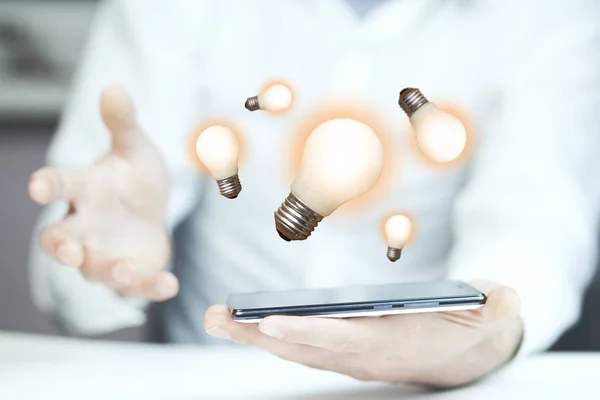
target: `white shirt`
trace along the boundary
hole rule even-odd
[[[600,71],[598,7],[594,1],[469,1],[406,0],[385,2],[360,19],[343,0],[281,1],[109,1],[102,8],[93,27],[90,42],[61,125],[49,152],[49,164],[64,167],[89,164],[109,148],[109,137],[101,123],[96,101],[103,86],[119,81],[133,94],[143,124],[166,158],[174,178],[167,224],[172,230],[186,219],[185,232],[176,238],[175,271],[181,281],[181,294],[166,306],[165,314],[170,340],[206,341],[202,326],[205,307],[224,302],[229,292],[452,278],[493,280],[514,287],[521,297],[525,332],[524,353],[548,347],[578,317],[583,291],[591,276],[596,258],[596,232],[600,199],[600,118]],[[386,146],[393,166],[387,188],[366,207],[338,211],[325,219],[307,241],[287,243],[280,239],[274,228],[273,213],[287,195],[293,178],[289,172],[289,159],[297,128],[312,113],[339,100],[368,105],[387,126]],[[73,332],[98,333],[145,322],[144,306],[121,298],[102,286],[86,282],[76,271],[50,262],[35,246],[31,263],[35,301]],[[396,104],[400,88],[419,87],[432,102],[452,102],[472,122],[472,151],[469,160],[456,168],[438,169],[423,162],[410,147],[407,118]],[[236,201],[220,197],[215,182],[197,172],[189,161],[187,147],[193,128],[210,118],[227,118],[245,131],[247,160],[240,168],[243,190]],[[290,115],[281,118],[243,109],[243,102],[274,77],[287,79],[296,89],[296,107]],[[416,222],[417,236],[396,265],[387,261],[380,227],[383,217],[396,210],[408,211]],[[46,208],[39,225],[60,219],[64,204]]]

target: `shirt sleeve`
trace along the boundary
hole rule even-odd
[[[466,186],[457,199],[453,223],[456,240],[449,259],[449,274],[451,278],[467,280],[482,278],[513,286],[520,296],[525,329],[520,354],[527,354],[548,348],[578,318],[584,291],[592,276],[596,260],[597,234],[600,200],[600,113],[600,41],[598,18],[600,13],[595,2],[585,1],[561,2],[539,2],[536,28],[513,54],[515,69],[507,71],[507,81],[499,102],[496,118],[484,122],[485,135],[477,142],[471,172]]]
[[[197,201],[200,182],[188,158],[188,145],[194,124],[201,118],[200,112],[203,108],[201,85],[194,67],[198,66],[192,33],[184,31],[188,17],[176,1],[154,1],[151,6],[146,1],[135,0],[131,1],[110,1],[102,4],[91,29],[91,36],[58,130],[51,144],[47,158],[48,165],[67,168],[89,165],[109,150],[110,136],[102,123],[98,106],[101,91],[108,84],[117,83],[123,85],[133,97],[141,124],[164,156],[171,174],[171,189],[167,213],[167,228],[171,231],[190,211]],[[34,234],[30,260],[30,275],[34,301],[40,308],[48,313],[66,332],[82,334],[99,334],[126,327],[145,323],[144,303],[124,299],[107,287],[86,281],[77,270],[59,265],[41,253],[38,243],[39,228],[58,221],[65,215],[66,204],[57,203],[46,207],[43,211]]]

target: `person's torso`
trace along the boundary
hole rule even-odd
[[[194,330],[201,337],[203,308],[213,303],[224,303],[230,292],[267,290],[434,279],[444,276],[444,260],[452,244],[451,218],[454,200],[465,178],[466,163],[448,168],[433,167],[416,154],[411,143],[408,119],[397,104],[399,90],[405,87],[419,87],[431,101],[452,107],[469,120],[473,140],[478,134],[476,121],[486,113],[493,91],[489,66],[493,53],[482,39],[474,36],[486,22],[477,9],[466,6],[464,2],[407,0],[384,2],[361,19],[345,2],[340,1],[311,1],[211,2],[211,16],[214,21],[214,31],[199,74],[203,74],[207,106],[198,122],[211,118],[225,119],[237,125],[243,133],[245,159],[239,168],[243,189],[238,199],[230,200],[219,195],[216,184],[207,179],[199,206],[184,237],[184,255],[179,255],[176,268],[181,280],[182,293],[173,304],[180,310],[170,318],[188,318],[187,331],[180,330],[171,335],[174,340],[191,341]],[[360,105],[366,114],[373,115],[387,128],[383,138],[389,165],[375,195],[341,208],[323,220],[306,241],[285,243],[276,233],[273,214],[290,191],[293,175],[294,145],[298,143],[299,127],[312,116],[336,104]],[[293,86],[296,95],[295,108],[286,116],[273,116],[260,111],[250,113],[243,106],[245,99],[256,94],[263,83],[280,78]],[[408,213],[415,222],[415,239],[405,250],[400,261],[393,264],[388,261],[381,226],[384,218],[395,211]]]

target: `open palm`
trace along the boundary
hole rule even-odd
[[[178,291],[178,280],[169,272],[165,271],[170,257],[170,244],[164,225],[165,211],[169,188],[169,175],[162,156],[137,123],[134,106],[124,89],[112,85],[103,91],[100,102],[102,118],[112,137],[112,150],[91,165],[71,170],[63,170],[46,167],[35,172],[30,179],[29,192],[32,199],[42,205],[58,200],[67,200],[70,205],[69,212],[62,221],[44,228],[41,233],[41,246],[45,253],[64,265],[80,268],[82,274],[90,281],[103,283],[125,296],[158,301],[173,297]]]

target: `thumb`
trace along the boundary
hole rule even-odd
[[[484,321],[490,323],[501,322],[515,318],[519,315],[521,304],[520,299],[517,293],[513,288],[506,286],[486,281],[471,282],[470,285],[485,293],[487,298],[486,304],[479,311]]]
[[[131,98],[125,89],[119,85],[110,85],[103,90],[100,100],[100,110],[103,121],[111,133],[113,150],[120,151],[126,151],[136,146],[141,140],[143,136],[138,124],[135,107]]]

